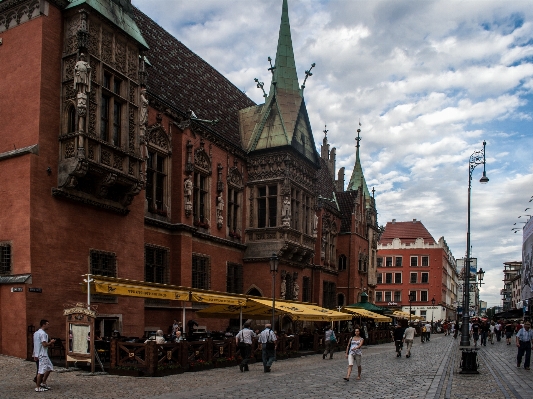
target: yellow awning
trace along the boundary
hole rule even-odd
[[[242,308],[242,314],[245,319],[267,320],[271,319],[272,314],[272,310],[271,306],[268,307],[256,302],[248,301],[244,306],[224,305],[214,305],[204,309],[197,311],[197,316],[205,318],[238,318]],[[276,315],[280,314],[276,311]]]
[[[241,306],[246,304],[246,298],[244,297],[241,298],[217,294],[206,293],[200,292],[191,292],[190,301],[195,302],[215,304],[228,305],[236,305]]]
[[[108,295],[121,296],[148,298],[167,300],[188,300],[189,296],[189,292],[184,290],[160,288],[158,287],[149,287],[137,284],[127,284],[115,282],[102,281],[95,279],[91,291],[95,293]]]
[[[214,291],[206,291],[185,287],[147,282],[116,278],[104,276],[91,275],[91,292],[108,295],[159,299],[166,300],[175,300],[217,304],[236,305],[244,305],[247,297],[238,295],[230,294]],[[86,293],[87,285],[83,284],[83,289]]]
[[[380,322],[390,322],[393,320],[389,317],[385,316],[363,309],[357,308],[346,308],[346,307],[342,309],[343,311],[348,312],[361,317],[371,318],[375,321]]]
[[[411,315],[408,313],[401,311],[394,311],[392,315],[392,316],[400,318],[405,318],[409,319],[410,317],[413,319],[417,317],[416,315]]]
[[[352,317],[347,317],[347,315],[343,314],[313,305],[279,300],[275,300],[275,309],[281,313],[289,315],[294,321],[327,321],[348,320]],[[272,300],[268,299],[250,298],[248,300],[259,303],[267,307],[272,308]]]

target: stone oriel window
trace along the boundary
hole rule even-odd
[[[169,268],[168,263],[169,253],[168,249],[151,245],[145,245],[145,281],[157,283],[168,284],[169,282]]]
[[[209,257],[195,254],[193,254],[192,259],[192,287],[200,289],[210,289],[210,261]]]
[[[232,263],[228,262],[227,264],[226,287],[226,291],[230,293],[243,294],[243,265],[241,264]]]
[[[12,260],[11,247],[10,243],[0,243],[0,275],[8,275],[12,273]]]
[[[125,105],[125,100],[121,99],[122,81],[111,73],[106,71],[104,73],[101,90],[100,115],[100,138],[105,141],[115,146],[120,147],[122,143],[123,127],[123,120],[124,116],[123,109]]]
[[[117,277],[117,269],[116,254],[111,252],[107,252],[96,250],[90,250],[90,273],[92,274],[111,277]]]
[[[301,194],[300,190],[298,190],[292,189],[291,198],[291,227],[296,230],[300,230],[300,219],[301,199]]]

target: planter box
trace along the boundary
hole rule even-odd
[[[157,370],[155,374],[156,377],[162,377],[171,375],[180,374],[184,373],[185,370],[182,368],[168,368],[161,370]]]
[[[207,370],[213,369],[213,365],[200,365],[190,366],[189,364],[189,368],[186,370],[189,372],[195,372]]]
[[[122,376],[139,377],[144,376],[144,371],[142,370],[132,370],[122,369],[113,368],[109,369],[109,374]]]

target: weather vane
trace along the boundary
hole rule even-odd
[[[326,124],[323,132],[325,134],[325,138],[327,138],[327,132],[328,134],[327,126]]]
[[[356,146],[358,148],[360,147],[360,143],[361,139],[360,134],[361,130],[359,127],[357,130],[357,137],[355,139],[357,143]],[[360,120],[359,122],[359,126],[361,126]]]
[[[308,77],[312,76],[311,70],[315,67],[316,64],[314,63],[312,63],[310,69],[305,71],[305,74],[306,76],[302,85],[301,87],[302,91],[305,87],[306,79],[307,81]]]
[[[260,88],[263,92],[263,97],[266,98],[267,98],[267,95],[264,89],[264,82],[261,82],[257,79],[259,78],[254,78],[254,80],[257,84],[257,88]]]

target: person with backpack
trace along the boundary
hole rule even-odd
[[[250,328],[250,323],[246,322],[243,326],[243,328],[236,336],[236,343],[240,350],[243,359],[239,366],[240,372],[249,371],[248,362],[249,364],[251,354],[252,340],[256,335]]]
[[[514,330],[514,328],[513,324],[509,321],[508,321],[505,326],[505,333],[506,337],[507,345],[511,345],[511,338],[513,334]]]
[[[353,335],[350,340],[347,346],[346,351],[346,358],[348,358],[348,365],[347,374],[344,378],[345,381],[349,381],[353,366],[354,362],[357,366],[358,370],[358,374],[357,379],[359,380],[361,377],[361,368],[362,350],[361,350],[364,340],[360,335],[360,328],[355,328]]]
[[[401,357],[401,351],[403,347],[404,332],[405,330],[406,329],[402,328],[400,324],[397,324],[397,325],[393,332],[393,336],[396,348],[397,357]]]
[[[337,342],[336,337],[334,332],[329,325],[328,325],[325,330],[325,350],[323,354],[323,358],[324,360],[329,353],[329,358],[332,359],[333,357],[333,353]]]
[[[261,344],[262,350],[262,359],[264,368],[264,372],[270,372],[272,364],[275,360],[276,351],[276,342],[277,338],[275,333],[271,328],[271,324],[266,324],[264,330],[260,334],[258,339]]]

